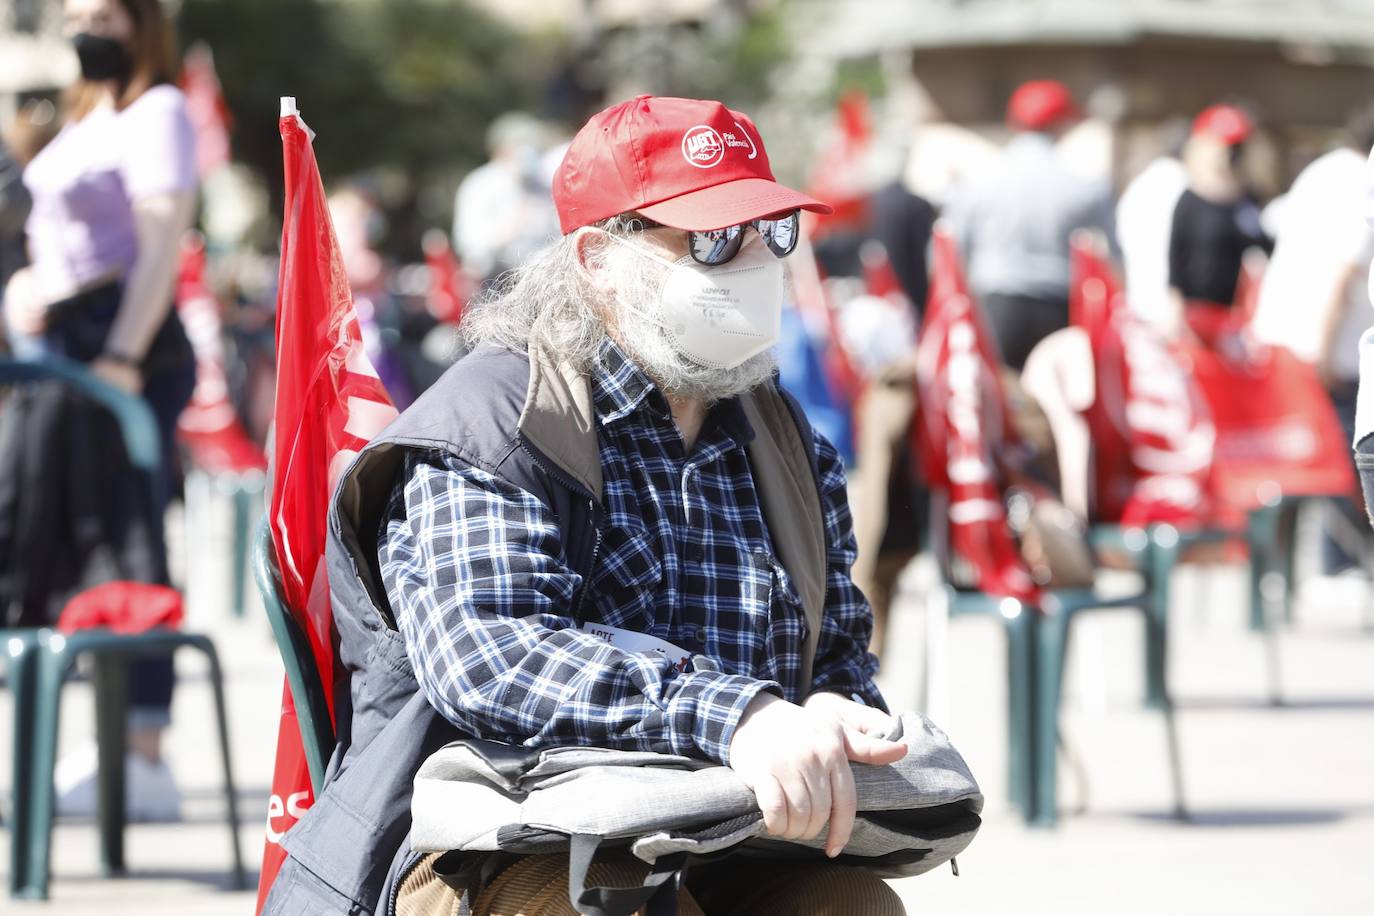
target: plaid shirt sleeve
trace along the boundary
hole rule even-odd
[[[878,659],[867,651],[873,628],[872,611],[865,596],[852,580],[850,572],[858,553],[847,496],[846,480],[842,462],[835,447],[821,434],[813,431],[818,460],[828,553],[826,604],[813,675],[812,692],[828,691],[859,698],[866,704],[886,711],[887,707],[873,679],[878,667]]]
[[[565,565],[559,523],[536,497],[487,473],[437,453],[408,458],[404,481],[395,487],[378,543],[381,574],[419,684],[433,707],[469,735],[530,747],[587,746],[680,753],[725,763],[733,732],[750,701],[763,689],[781,693],[777,684],[716,671],[711,660],[697,656],[687,671],[677,672],[669,661],[651,653],[627,653],[577,628],[570,613],[581,579]]]

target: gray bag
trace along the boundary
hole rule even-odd
[[[678,755],[568,747],[533,751],[479,739],[449,743],[426,760],[417,773],[412,801],[411,849],[422,852],[570,853],[570,897],[579,912],[610,916],[650,904],[650,912],[670,912],[678,879],[690,858],[734,854],[824,860],[825,833],[811,841],[785,841],[767,837],[755,796],[733,769]],[[968,846],[980,826],[983,797],[965,762],[942,731],[917,713],[897,716],[888,738],[908,745],[907,757],[887,767],[852,764],[858,801],[855,830],[836,862],[863,866],[889,879],[921,874],[951,860]],[[585,886],[586,873],[597,847],[622,846],[653,867],[643,887],[629,893]]]

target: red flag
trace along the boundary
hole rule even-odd
[[[893,266],[885,246],[877,240],[868,240],[860,247],[860,256],[866,292],[871,295],[890,299],[910,309],[910,302]]]
[[[366,354],[340,250],[332,228],[312,144],[313,135],[301,120],[293,100],[284,98],[279,130],[283,139],[285,195],[276,331],[278,374],[269,520],[286,604],[308,635],[333,717],[331,686],[334,682],[333,628],[324,558],[328,505],[336,481],[358,451],[397,414]],[[285,687],[268,821],[268,838],[259,890],[259,911],[285,855],[277,841],[313,801],[293,704]]]
[[[1002,482],[996,453],[1017,443],[999,373],[999,362],[990,336],[965,283],[954,242],[943,228],[937,226],[932,242],[931,290],[917,351],[918,404],[917,443],[930,487],[946,492],[948,500],[949,549],[954,566],[970,570],[976,588],[989,594],[1013,597],[1036,606],[1040,595],[1011,535],[1004,508]]]
[[[231,162],[229,135],[230,114],[224,101],[211,50],[206,44],[199,42],[187,49],[183,62],[181,86],[185,95],[187,113],[195,132],[197,165],[198,173],[202,178]]]
[[[1097,520],[1133,525],[1164,522],[1180,525],[1201,525],[1210,519],[1209,481],[1215,433],[1207,406],[1178,352],[1127,308],[1117,278],[1103,255],[1101,238],[1083,232],[1075,236],[1071,245],[1070,315],[1072,323],[1087,334],[1093,358],[1095,400],[1084,413],[1093,449],[1093,517]]]
[[[836,108],[834,126],[823,142],[812,166],[808,193],[832,205],[833,213],[812,216],[813,234],[818,239],[832,231],[867,223],[872,181],[867,172],[867,160],[873,143],[874,129],[868,97],[862,92],[853,89],[840,98]]]
[[[445,233],[440,230],[434,229],[425,233],[422,239],[422,246],[428,273],[429,284],[426,306],[432,317],[439,322],[456,326],[460,324],[464,309],[473,292],[473,283],[459,264]]]
[[[265,470],[267,462],[262,450],[243,428],[230,397],[225,365],[221,309],[205,278],[206,257],[203,238],[193,232],[183,241],[180,270],[176,290],[176,307],[193,349],[196,362],[196,382],[191,401],[178,418],[177,436],[190,453],[191,462],[198,468],[211,471]]]
[[[1246,511],[1282,494],[1356,497],[1358,486],[1350,459],[1350,446],[1330,400],[1313,367],[1282,346],[1262,344],[1253,337],[1249,327],[1262,271],[1262,258],[1246,257],[1238,283],[1234,306],[1187,302],[1183,313],[1188,330],[1181,348],[1208,404],[1217,431],[1212,480],[1214,498],[1228,525],[1243,525]]]

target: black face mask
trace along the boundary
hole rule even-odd
[[[116,39],[84,33],[79,33],[73,37],[73,45],[78,58],[83,79],[91,81],[122,80],[128,76],[132,65],[129,52],[124,43]]]

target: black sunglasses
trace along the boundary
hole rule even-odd
[[[718,266],[731,260],[740,252],[744,239],[744,228],[753,227],[773,254],[780,259],[789,255],[796,249],[799,238],[799,211],[793,211],[785,216],[772,219],[757,219],[719,229],[703,231],[688,231],[688,249],[693,260],[707,266]],[[645,229],[670,228],[636,215],[633,219]]]

